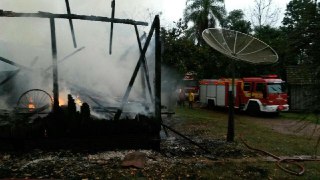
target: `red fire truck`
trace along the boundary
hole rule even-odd
[[[182,87],[185,93],[185,98],[187,99],[188,96],[191,91],[193,92],[195,97],[195,101],[198,101],[199,99],[199,82],[200,81],[196,80],[196,73],[192,72],[187,72],[189,73],[186,73],[183,79],[182,83]]]
[[[240,79],[235,79],[234,91],[234,100],[235,108],[246,111],[254,113],[263,112],[273,112],[288,111],[289,107],[287,99],[288,97],[285,91],[284,81],[275,75],[268,75],[260,77],[248,77]],[[223,79],[205,79],[200,81],[200,102],[210,107],[218,106],[223,107],[228,107],[228,92],[232,87],[232,83],[231,79]]]

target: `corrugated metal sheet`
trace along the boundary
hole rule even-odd
[[[306,110],[312,108],[316,101],[315,95],[316,91],[313,85],[290,85],[290,108],[292,110],[298,110],[296,111]]]

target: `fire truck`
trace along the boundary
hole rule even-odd
[[[195,101],[198,101],[199,99],[199,82],[200,81],[196,80],[196,73],[192,72],[187,72],[189,73],[186,73],[182,81],[182,87],[185,93],[185,98],[187,99],[188,96],[191,91],[193,92],[195,97]]]
[[[268,75],[260,77],[247,77],[239,79],[235,79],[234,90],[234,107],[244,111],[247,111],[251,113],[267,112],[270,113],[277,113],[281,111],[288,111],[289,109],[288,100],[287,102],[288,96],[285,90],[284,81],[275,75]],[[200,103],[207,105],[209,107],[228,107],[229,93],[228,93],[232,88],[232,79],[220,78],[222,79],[205,79],[200,81]]]

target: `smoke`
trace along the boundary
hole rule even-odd
[[[112,54],[108,55],[109,49],[110,23],[97,22],[80,20],[73,20],[73,21],[78,48],[84,46],[85,49],[62,62],[58,64],[60,97],[66,99],[65,93],[74,92],[69,89],[78,89],[79,91],[74,94],[83,93],[85,89],[93,92],[92,97],[99,93],[100,101],[106,101],[108,105],[119,106],[119,100],[123,97],[131,77],[140,55],[134,27],[132,25],[114,24],[114,28],[112,50]],[[32,18],[17,18],[1,17],[0,23],[5,25],[1,26],[0,43],[0,56],[34,69],[32,72],[23,70],[14,78],[14,83],[10,83],[12,91],[8,92],[10,97],[5,100],[12,107],[15,102],[22,93],[30,89],[43,89],[52,95],[52,76],[50,70],[48,75],[42,71],[52,64],[51,40],[50,31],[50,24],[48,19]],[[138,21],[145,21],[151,24],[155,14],[161,11],[158,6],[162,1],[135,0],[135,1],[116,0],[116,10],[115,17],[123,19],[132,19]],[[66,9],[64,0],[59,1],[43,0],[30,0],[26,3],[25,0],[2,0],[0,4],[3,10],[8,10],[16,12],[36,12],[41,11],[55,13],[66,13]],[[69,0],[72,14],[79,14],[111,17],[111,1],[99,0]],[[73,46],[69,24],[68,20],[62,19],[55,19],[58,59],[62,58],[76,50]],[[139,73],[130,94],[129,101],[141,101],[145,96],[145,92],[141,85],[141,74]],[[147,51],[151,83],[153,83],[153,73],[154,51],[152,45]],[[145,32],[149,32],[150,27],[138,26],[140,36]],[[145,110],[137,106],[133,106],[137,111],[141,112]],[[4,70],[4,63],[0,62],[0,71]],[[39,60],[34,65],[32,63],[36,56]],[[75,85],[81,87],[80,89],[73,86]],[[5,88],[0,86],[0,90]]]

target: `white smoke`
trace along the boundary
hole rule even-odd
[[[63,79],[64,83],[59,84],[60,90],[66,92],[68,88],[75,84],[102,94],[105,99],[115,98],[122,99],[139,57],[139,51],[135,31],[133,25],[114,24],[112,51],[112,55],[109,55],[109,47],[110,23],[97,22],[80,20],[73,20],[73,21],[78,48],[85,47],[85,49],[79,52],[58,65],[59,75],[59,79]],[[25,71],[20,73],[15,79],[14,90],[15,97],[10,99],[11,104],[20,94],[29,89],[40,88],[52,94],[52,76],[45,76],[42,70],[52,65],[51,39],[50,30],[50,24],[48,19],[32,18],[22,18],[0,17],[1,28],[0,41],[0,56],[34,69],[34,72]],[[156,14],[162,11],[161,6],[161,1],[138,0],[134,1],[122,0],[116,0],[116,9],[115,17],[122,19],[132,19],[138,21],[145,21],[151,24],[153,19]],[[36,12],[40,11],[65,14],[66,13],[65,0],[53,0],[1,0],[0,6],[3,10],[7,10],[17,12]],[[69,0],[72,14],[79,14],[111,17],[111,1],[101,0]],[[68,20],[62,19],[55,19],[58,59],[61,59],[72,52],[76,50],[73,46],[69,24]],[[141,86],[141,75],[139,73],[132,89],[129,100],[141,100],[143,92]],[[154,54],[152,46],[147,52],[148,62],[151,65],[154,60]],[[150,26],[138,26],[140,36],[144,32],[149,33]],[[152,65],[149,69],[151,77],[151,86],[153,86],[153,76],[154,68]],[[31,67],[30,67],[36,56],[40,59]],[[0,62],[0,67],[5,67],[4,63]],[[138,108],[140,112],[143,109]]]

